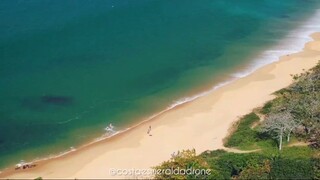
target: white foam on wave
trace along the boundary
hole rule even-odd
[[[265,51],[252,61],[252,63],[247,66],[246,70],[234,73],[230,79],[213,86],[212,88],[207,91],[189,97],[185,97],[173,102],[168,108],[158,113],[153,115],[149,118],[143,122],[150,120],[160,115],[165,112],[178,106],[195,100],[208,94],[215,90],[216,90],[240,78],[246,77],[258,69],[268,64],[278,61],[280,58],[282,56],[299,52],[303,49],[306,43],[312,41],[310,35],[316,32],[320,32],[320,9],[315,12],[313,16],[298,28],[290,32],[287,36],[271,49]]]
[[[42,158],[35,158],[34,160],[26,162],[24,160],[20,160],[19,164],[20,163],[23,162],[25,164],[36,164],[42,161],[44,161],[57,158],[64,156],[72,152],[76,151],[77,150],[73,147],[70,147],[69,150],[64,151],[57,154],[52,154],[46,157]],[[2,171],[5,171],[9,168],[7,168]]]
[[[308,20],[303,25],[296,29],[290,32],[287,36],[271,49],[267,50],[262,53],[249,64],[245,70],[232,74],[232,77],[228,80],[215,85],[210,89],[201,93],[189,97],[185,97],[173,102],[172,104],[162,111],[155,114],[135,125],[125,129],[117,131],[112,125],[105,128],[106,132],[105,134],[89,143],[79,147],[79,149],[100,141],[111,138],[117,135],[121,134],[155,118],[168,111],[176,107],[195,100],[201,97],[205,96],[213,91],[231,83],[237,79],[245,77],[249,75],[258,69],[268,64],[278,61],[280,57],[286,55],[296,53],[302,50],[307,42],[312,41],[310,35],[316,32],[320,32],[320,10],[317,10],[314,16]],[[51,155],[45,158],[37,159],[27,163],[35,163],[40,161],[52,159],[60,157],[68,154],[77,150],[71,146],[70,149],[55,155]],[[70,119],[67,121],[61,123],[66,123],[70,121]]]
[[[69,150],[64,151],[57,154],[53,154],[48,156],[49,157],[39,159],[35,159],[33,162],[45,160],[47,160],[60,157],[68,154],[77,150],[73,147],[70,147]]]
[[[236,79],[231,79],[233,80],[226,81],[218,84],[214,86],[213,87],[211,90],[207,91],[201,93],[190,97],[186,97],[173,102],[172,104],[165,109],[148,117],[148,118],[138,123],[137,124],[123,130],[115,131],[114,128],[111,135],[109,135],[107,133],[98,138],[97,138],[92,142],[84,146],[86,146],[103,140],[108,139],[126,132],[143,124],[161,115],[166,112],[171,110],[178,106],[195,100],[208,94],[214,90],[215,90],[228,84],[234,81]],[[108,132],[110,132],[110,129],[108,125],[105,129]]]
[[[238,72],[233,74],[233,77],[237,78],[241,78],[247,76],[255,71],[260,68],[268,64],[278,61],[281,56],[283,56],[299,52],[303,49],[306,43],[312,41],[310,35],[316,32],[320,32],[320,10],[317,10],[313,16],[300,26],[292,31],[282,40],[277,44],[270,49],[265,51],[252,61],[245,70]]]
[[[138,126],[155,118],[172,109],[176,107],[195,100],[208,94],[222,87],[231,83],[240,78],[246,77],[258,69],[268,64],[278,61],[280,57],[288,54],[292,54],[301,51],[306,43],[313,39],[309,36],[315,32],[320,32],[320,23],[318,19],[320,19],[320,10],[317,10],[314,16],[307,20],[303,25],[296,29],[290,32],[287,36],[271,49],[265,51],[252,61],[252,63],[247,66],[246,70],[242,71],[232,74],[231,78],[226,81],[220,83],[215,85],[207,91],[188,97],[184,97],[174,102],[165,109],[164,110],[154,114],[137,124],[126,129],[117,131],[113,128],[110,128],[110,125],[104,129],[108,132],[103,135],[87,145],[111,138],[117,135],[121,134]]]
[[[91,145],[91,144],[102,141],[103,140],[111,138],[115,136],[124,132],[125,132],[131,128],[127,128],[127,129],[116,131],[108,132],[97,138],[93,140],[93,141],[86,145],[85,146]]]
[[[260,68],[268,64],[270,64],[279,60],[281,56],[284,56],[290,54],[296,53],[302,50],[307,42],[313,41],[310,35],[316,32],[320,32],[320,9],[315,12],[315,13],[312,17],[296,29],[290,32],[287,36],[271,49],[267,50],[263,52],[255,58],[253,60],[249,65],[247,65],[246,69],[232,74],[230,79],[214,86],[209,90],[190,97],[185,97],[178,100],[171,104],[169,108],[170,109],[183,104],[194,100],[198,98],[206,95],[219,88],[231,83],[237,79],[245,77],[251,74]]]
[[[206,91],[203,92],[190,97],[185,97],[173,102],[167,109],[168,110],[172,109],[178,106],[195,100],[201,97],[205,96],[210,93],[214,90],[219,89],[219,88],[231,83],[232,82],[236,79],[230,79],[230,80],[222,82],[212,87],[210,90]]]

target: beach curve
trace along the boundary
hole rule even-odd
[[[314,66],[320,59],[320,33],[316,33],[311,36],[316,40],[307,43],[303,51],[293,54],[282,56],[280,61],[267,65],[246,76],[205,95],[191,102],[179,106],[158,116],[151,121],[147,121],[132,129],[111,138],[90,145],[61,157],[41,162],[36,168],[22,171],[15,171],[10,169],[0,174],[0,178],[34,178],[38,177],[49,178],[125,178],[120,176],[112,176],[109,172],[110,169],[150,168],[170,158],[170,154],[179,150],[195,148],[198,153],[210,149],[219,149],[223,147],[222,140],[227,134],[230,126],[240,116],[244,115],[249,112],[254,108],[262,105],[267,101],[273,98],[272,94],[273,92],[289,85],[292,81],[291,75],[300,73]],[[151,137],[146,133],[150,124],[152,126]]]

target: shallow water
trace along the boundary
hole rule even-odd
[[[0,157],[0,168],[16,163],[21,159],[28,160],[59,153],[93,140],[106,132],[105,128],[111,123],[115,126],[115,130],[121,130],[162,110],[191,99],[186,98],[207,90],[223,80],[246,75],[254,68],[277,60],[277,56],[297,50],[307,39],[306,34],[320,28],[318,27],[305,25],[306,21],[312,17],[320,6],[320,2],[316,0],[286,0],[278,1],[268,0],[264,1],[246,0],[241,1],[208,0],[194,1],[148,0],[132,1],[100,0],[92,1],[86,0],[70,1],[38,0],[21,1],[4,0],[0,2]]]

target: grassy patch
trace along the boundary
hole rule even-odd
[[[272,147],[275,145],[274,141],[267,137],[263,134],[261,134],[256,130],[251,128],[251,126],[255,123],[257,123],[260,119],[255,113],[251,113],[241,118],[235,126],[234,128],[236,129],[227,139],[226,137],[225,146],[228,147],[235,147],[244,150],[255,149],[263,147],[268,148],[268,147]]]
[[[273,106],[272,101],[267,102],[262,108],[261,107],[260,113],[265,114],[263,115],[270,113],[271,112],[272,104]]]
[[[250,113],[239,120],[235,126],[236,130],[226,139],[225,146],[228,147],[240,147],[244,148],[250,146],[252,146],[255,141],[256,143],[257,136],[257,132],[250,128],[252,124],[259,121],[259,117],[254,113]]]
[[[313,156],[314,153],[315,155],[316,150],[308,147],[309,146],[303,146],[299,147],[297,146],[295,147],[284,147],[282,151],[280,152],[282,157],[295,158],[309,158]]]

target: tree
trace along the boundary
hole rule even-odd
[[[292,122],[288,125],[292,127],[287,130],[287,141],[290,141],[290,137],[291,133],[296,129],[298,129],[297,126],[300,126],[299,134],[305,136],[310,139],[314,137],[313,133],[319,131],[320,121],[320,64],[318,66],[309,71],[307,71],[299,75],[294,76],[295,82],[289,87],[281,90],[277,92],[278,97],[274,100],[270,109],[269,114],[282,113],[286,110],[286,113],[290,113],[292,118]],[[301,131],[303,128],[305,132]]]
[[[266,133],[270,135],[274,138],[278,140],[279,146],[279,150],[282,150],[283,138],[286,134],[287,136],[287,142],[288,140],[289,142],[291,133],[298,125],[294,120],[292,116],[289,112],[285,111],[284,112],[272,113],[267,116],[260,129],[260,130],[262,133]]]
[[[311,143],[310,145],[314,148],[315,148],[319,149],[320,147],[320,128],[316,128],[315,131],[314,129],[310,138],[310,143]]]

